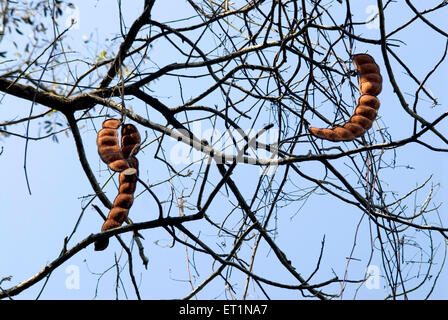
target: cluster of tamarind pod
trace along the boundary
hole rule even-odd
[[[136,187],[139,163],[135,156],[139,149],[141,138],[137,128],[131,124],[123,124],[121,128],[121,146],[119,145],[118,134],[118,129],[122,122],[118,119],[107,119],[102,123],[102,128],[97,135],[97,141],[98,153],[103,162],[105,162],[112,171],[119,172],[119,190],[112,207],[100,231],[104,231],[121,226],[124,221],[127,217],[134,200],[134,194]],[[95,241],[95,250],[100,251],[106,249],[109,242],[108,238]]]
[[[352,58],[358,73],[360,94],[354,113],[351,117],[344,125],[335,127],[330,129],[326,128],[309,127],[310,133],[316,137],[332,141],[350,141],[361,136],[372,127],[373,122],[376,118],[380,103],[379,99],[376,96],[382,91],[382,78],[379,67],[371,56],[367,54],[357,54]]]

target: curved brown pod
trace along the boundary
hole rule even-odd
[[[98,153],[103,162],[105,162],[112,171],[120,172],[130,167],[127,162],[122,153],[121,149],[119,145],[117,128],[120,126],[120,120],[116,119],[106,119],[102,125],[102,129],[98,132],[96,141],[98,149]]]
[[[130,168],[120,173],[119,178],[119,192],[114,201],[112,209],[110,211],[106,220],[103,224],[101,230],[103,232],[115,228],[120,227],[125,220],[128,216],[129,212],[134,200],[134,196],[133,193],[135,192],[137,179],[137,172],[136,168]],[[106,249],[109,243],[109,239],[108,238],[102,239],[95,242],[95,251],[101,251]],[[126,172],[131,170],[134,170],[134,172]]]
[[[312,127],[309,128],[310,133],[316,137],[332,141],[350,141],[363,135],[372,125],[377,115],[378,110],[380,106],[380,101],[376,96],[382,91],[382,78],[379,67],[371,56],[367,54],[358,54],[354,56],[353,61],[358,72],[359,87],[361,94],[359,98],[353,115],[344,125],[329,129]]]
[[[99,153],[101,158],[112,170],[120,172],[119,177],[119,190],[112,207],[100,231],[104,231],[118,227],[124,222],[134,201],[134,194],[136,187],[139,163],[135,155],[138,151],[141,142],[140,135],[137,129],[134,125],[130,124],[123,125],[121,131],[121,148],[118,144],[118,137],[117,130],[121,122],[116,119],[108,119],[103,124],[103,129],[98,132],[97,140]],[[95,250],[100,251],[106,249],[109,242],[109,238],[95,241]],[[114,130],[114,133],[107,130]],[[110,161],[106,163],[105,159]]]
[[[128,159],[131,154],[136,154],[140,145],[141,141],[141,138],[139,133],[136,127],[132,124],[126,124],[122,126],[121,133],[121,150],[125,159]]]

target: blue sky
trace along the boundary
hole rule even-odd
[[[29,278],[59,255],[65,237],[70,234],[86,202],[85,197],[93,192],[81,168],[71,134],[58,133],[59,144],[47,140],[29,141],[27,167],[32,195],[28,194],[23,167],[25,140],[16,137],[0,138],[3,153],[0,157],[1,170],[0,201],[3,205],[0,230],[0,278],[12,275],[12,281],[2,283],[2,288],[8,288]],[[325,236],[325,248],[319,273],[313,281],[326,280],[334,274],[343,277],[351,253],[358,224],[362,220],[356,238],[356,246],[349,265],[350,278],[362,278],[371,252],[370,227],[362,213],[336,200],[329,202],[327,194],[317,193],[304,203],[300,202],[301,209],[290,205],[281,210],[275,220],[278,231],[275,239],[301,273],[308,274],[315,268],[322,241]],[[109,247],[105,252],[95,252],[92,245],[69,260],[52,274],[40,298],[47,299],[113,299],[115,295],[115,259],[119,259],[123,281],[118,290],[120,298],[136,299],[127,271],[127,256],[113,238]],[[163,230],[144,230],[143,234],[146,253],[150,260],[148,270],[144,268],[137,254],[134,255],[134,273],[144,299],[182,298],[191,291],[188,274],[186,247],[178,243],[172,249],[170,235]],[[448,183],[445,153],[431,152],[416,144],[410,144],[397,150],[397,168],[383,171],[384,186],[403,195],[432,176],[430,184],[418,193],[415,202],[422,203],[430,191],[429,185],[434,184],[434,203],[441,203],[438,211],[446,226],[448,209],[445,203]],[[116,2],[104,1],[74,1],[79,10],[79,27],[69,31],[66,43],[78,58],[98,54],[104,42],[108,47],[119,30]],[[421,23],[415,23],[411,32],[399,36],[404,43],[397,51],[405,57],[421,80],[441,56],[445,41]],[[388,128],[394,139],[404,138],[410,134],[412,125],[393,93],[386,75],[381,96],[380,123]],[[420,108],[428,119],[433,119],[445,111],[448,104],[447,82],[448,67],[445,62],[427,85],[439,100],[440,105],[432,108],[430,103],[422,103]],[[279,263],[272,263],[272,254],[262,242],[255,271],[284,283],[294,283],[293,278],[284,271]],[[100,183],[104,183],[110,175],[96,153],[95,132],[87,122],[81,129],[88,159]],[[90,234],[98,232],[102,223],[101,219],[92,207],[88,207],[83,214],[80,224],[68,246],[72,246]],[[149,148],[139,154],[144,179],[151,183],[163,180],[167,174],[166,167],[152,161],[154,150]],[[0,103],[0,122],[28,115],[31,103],[5,96]],[[219,265],[201,254],[188,250],[188,258],[194,259],[196,269],[190,267],[190,273],[197,286]],[[129,213],[135,222],[157,218],[157,207],[150,197],[143,192]],[[188,15],[183,10],[172,10],[172,2],[156,1],[152,18],[162,21],[172,21]],[[233,175],[245,183],[242,189],[248,199],[260,169],[256,167],[241,164]],[[379,299],[385,297],[384,282],[381,278],[379,289],[368,289],[365,285],[345,291],[343,298]],[[222,281],[217,279],[197,296],[202,299],[230,298]],[[231,240],[216,237],[215,233],[191,221],[188,225],[193,232],[225,249]],[[166,84],[155,84],[157,95],[173,106],[180,101],[176,91]],[[431,298],[448,299],[448,272],[444,270]],[[358,21],[366,20],[371,14],[368,8],[374,1],[356,1],[352,8]],[[389,30],[409,19],[410,15],[391,5],[394,18],[387,20]],[[272,299],[296,299],[302,297],[296,292],[269,287]],[[230,206],[228,201],[215,201],[209,210],[217,220],[227,212]],[[397,68],[396,75],[405,94],[415,92],[415,84],[403,77],[403,70]],[[153,48],[151,55],[160,63],[174,62],[163,48]],[[126,7],[125,18],[128,27],[142,10],[140,5]],[[44,281],[14,298],[31,300],[38,295]],[[240,291],[244,286],[245,276],[233,271],[232,285]],[[440,265],[444,250],[441,237],[434,233],[434,242],[439,244],[435,269]],[[302,163],[299,167],[306,172],[318,172],[323,169],[319,163]],[[376,55],[380,53],[379,48],[358,46],[357,50]],[[364,37],[378,38],[378,28],[365,29]],[[437,16],[433,22],[448,31],[448,22]],[[249,290],[249,299],[265,298],[259,290]],[[30,135],[39,136],[39,120],[32,125]],[[424,141],[444,147],[434,136],[429,135]],[[165,184],[155,189],[159,194],[170,193],[169,187]],[[25,124],[14,126],[14,133],[25,134]],[[414,231],[409,234],[427,244],[421,232]],[[381,266],[380,257],[375,253],[370,264]],[[113,198],[114,187],[111,183],[105,190],[109,197]],[[79,280],[74,287],[69,284],[74,271]],[[423,248],[415,251],[416,259],[429,251]],[[423,290],[410,297],[422,298],[428,290]],[[89,49],[82,45],[86,38],[92,39]],[[344,166],[344,159],[331,162],[336,166]],[[35,106],[34,115],[46,110],[42,107]],[[53,117],[66,124],[62,115],[53,114]],[[131,244],[130,235],[121,235],[124,241]],[[297,178],[297,182],[305,189],[307,182]],[[418,264],[406,266],[408,271],[418,268]],[[217,181],[219,173],[214,168],[212,177]],[[116,44],[107,56],[111,57],[117,50]],[[439,128],[441,132],[448,133],[442,122]],[[135,109],[143,112],[143,105],[134,105]],[[0,52],[9,44],[2,42]],[[307,153],[307,146],[297,151]],[[200,165],[193,165],[191,170],[198,170]],[[431,222],[438,221],[434,212]],[[104,210],[99,200],[93,201]],[[383,60],[379,64],[385,74]],[[139,186],[137,194],[144,190]],[[338,291],[337,285],[331,291]]]

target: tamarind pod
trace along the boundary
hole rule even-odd
[[[111,170],[118,172],[120,172],[128,168],[129,168],[129,166],[128,162],[124,159],[120,149],[116,146],[102,146],[101,149],[100,157],[108,166]]]
[[[110,211],[106,220],[103,224],[101,230],[103,232],[115,228],[120,227],[126,218],[128,217],[129,209],[132,203],[127,199],[122,198],[122,194],[119,194],[114,201],[114,205]],[[103,239],[101,240],[97,240],[94,245],[94,251],[101,251],[107,248],[109,241],[108,239]],[[124,208],[120,205],[128,206],[129,208]],[[126,196],[131,196],[133,201],[133,194]]]
[[[376,73],[368,73],[364,74],[360,74],[359,77],[359,83],[362,84],[372,82],[379,86],[381,86],[382,80],[382,78],[380,74]],[[371,95],[376,96],[376,94],[369,94]],[[370,93],[362,93],[364,94],[368,94]]]
[[[134,125],[130,124],[125,124],[127,125],[122,126],[121,133],[121,148],[123,155],[125,159],[128,159],[132,151],[135,155],[138,151],[138,149],[141,142],[141,137],[137,129]]]
[[[124,125],[123,125],[121,130],[122,140],[122,147],[127,145],[138,144],[141,142],[141,138],[138,129],[132,124],[126,124]],[[130,139],[126,142],[125,140],[126,138]]]
[[[107,128],[103,128],[98,132],[96,141],[98,148],[98,152],[102,160],[106,154],[105,149],[103,148],[109,147],[109,149],[114,146],[113,150],[107,150],[110,152],[114,152],[118,154],[122,151],[121,150],[118,144],[117,130],[115,129]]]
[[[102,124],[102,128],[118,129],[118,128],[120,125],[121,121],[119,119],[115,119],[111,118],[113,119],[106,119]]]
[[[94,246],[94,250],[97,251],[101,251],[105,250],[108,246],[109,242],[109,239],[107,238],[105,239],[103,239],[95,241]],[[114,227],[110,228],[111,229]]]
[[[374,96],[365,94],[363,95],[361,95],[358,100],[358,105],[363,105],[368,106],[377,110],[378,110],[380,106],[380,102],[378,98]]]
[[[130,209],[133,203],[134,199],[134,197],[132,193],[119,193],[116,197],[113,204],[113,207],[118,207],[126,209]]]
[[[356,124],[362,127],[366,130],[370,129],[372,127],[373,123],[373,121],[363,116],[357,115],[353,115],[348,122]]]
[[[366,130],[361,126],[360,125],[355,123],[348,122],[346,123],[345,123],[343,127],[350,131],[356,137],[358,137],[364,134]]]
[[[359,77],[359,85],[361,93],[375,96],[379,94],[381,92],[382,88],[382,79],[381,75],[373,73],[368,73],[370,74],[361,74]]]
[[[358,137],[365,133],[365,131],[371,128],[373,121],[376,117],[380,106],[380,101],[376,96],[382,91],[382,78],[379,67],[371,56],[367,54],[358,54],[353,56],[353,61],[358,72],[359,89],[361,93],[357,105],[351,118],[344,125],[336,127],[332,129],[323,129],[312,127],[309,128],[310,133],[316,137],[333,141],[348,141]]]
[[[126,175],[125,172],[121,172],[119,176],[119,193],[125,193],[130,194],[135,192],[136,185],[138,173],[138,161],[135,157],[131,157],[130,160],[132,167],[136,169],[136,173],[133,175]]]
[[[342,126],[337,126],[339,127],[335,127],[332,131],[336,133],[338,136],[338,141],[349,141],[354,139],[355,137],[351,131],[347,129]]]
[[[105,250],[108,246],[109,242],[109,238],[105,238],[107,239],[103,239],[95,241],[94,246],[94,250],[97,251],[101,251]],[[120,226],[121,224],[113,220],[106,220],[102,227],[102,230],[100,231],[104,231],[112,229]]]
[[[132,168],[129,168],[121,172],[119,176],[119,185],[128,182],[136,183],[138,174],[138,162],[136,158],[131,156],[130,161]]]
[[[134,177],[128,177],[120,179],[123,182],[120,182],[119,187],[119,193],[123,193],[130,194],[135,192],[137,179],[136,176],[132,176]]]
[[[97,145],[106,146],[117,146],[117,131],[113,129],[106,128],[99,131],[97,137]]]
[[[112,220],[116,222],[121,226],[121,225],[128,216],[129,209],[124,208],[117,206],[119,207],[113,207],[109,213],[107,220]],[[106,229],[102,228],[102,231],[109,230],[107,229]]]
[[[119,192],[128,193],[134,193],[136,188],[136,183],[130,182],[125,182],[119,186]]]
[[[113,203],[112,209],[110,210],[106,220],[102,226],[101,231],[104,231],[121,226],[121,225],[128,216],[129,212],[134,200],[133,192],[135,192],[138,172],[138,161],[135,157],[131,156],[130,161],[134,167],[123,170],[119,175],[119,191]],[[95,242],[95,251],[101,251],[107,248],[108,244],[108,239]]]
[[[356,115],[364,116],[370,120],[374,120],[376,118],[377,114],[377,110],[368,106],[360,105],[358,105],[355,110],[354,113]]]
[[[126,177],[122,177],[122,174],[120,174],[119,180],[120,178],[119,189],[119,193],[121,193],[130,194],[135,192],[137,179],[136,176]]]
[[[123,208],[119,206],[114,206],[110,211],[106,220],[103,224],[101,230],[103,232],[115,228],[120,227],[124,221],[128,216],[129,209]],[[95,241],[94,248],[95,251],[101,251],[107,248],[109,241],[108,239],[109,238]]]
[[[101,229],[102,232],[115,228],[120,227],[128,215],[128,209],[126,209],[119,207],[113,207],[109,213],[107,220],[104,223]],[[94,246],[94,250],[97,251],[101,251],[107,248],[108,247],[109,239],[107,238],[95,241]]]
[[[339,137],[335,132],[330,129],[322,128],[310,127],[309,130],[313,135],[322,139],[324,139],[332,141],[338,141]]]
[[[131,124],[123,125],[121,131],[121,147],[119,146],[117,130],[121,123],[118,119],[109,119],[103,122],[102,128],[98,133],[97,138],[98,152],[102,160],[113,170],[119,172],[119,191],[108,214],[107,218],[101,229],[103,231],[118,227],[123,223],[128,216],[129,212],[134,200],[134,194],[136,187],[139,163],[135,155],[138,151],[141,140],[140,134],[135,126]],[[108,247],[109,239],[101,240],[95,242],[95,251],[101,251]]]
[[[353,60],[356,68],[359,74],[359,82],[360,90],[362,94],[368,94],[376,96],[381,92],[381,87],[382,79],[379,68],[372,57],[367,54],[359,54],[354,56]]]
[[[125,186],[127,184],[136,184],[137,180],[136,176],[130,177],[121,178],[121,174],[120,176],[120,180],[122,180],[119,185],[121,188],[121,186]],[[132,192],[127,192],[126,190],[120,191],[119,189],[119,193],[134,193]]]
[[[359,65],[371,63],[375,63],[373,57],[368,54],[355,54],[353,57],[353,61],[356,67],[358,68]]]
[[[109,219],[105,221],[101,229],[101,231],[106,231],[115,228],[120,227],[121,224],[113,219]]]
[[[130,167],[127,162],[123,156],[121,149],[118,143],[118,136],[117,129],[120,124],[120,120],[116,119],[106,119],[102,125],[102,129],[98,132],[96,141],[98,149],[98,153],[103,162],[105,162],[112,171],[120,172]]]
[[[379,70],[379,66],[375,63],[364,63],[366,64],[361,64],[357,66],[357,70],[359,74],[368,74],[372,73],[375,74],[379,74],[380,68]]]

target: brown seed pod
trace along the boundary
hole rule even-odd
[[[332,129],[322,128],[310,127],[309,129],[313,135],[320,138],[329,140],[334,141],[339,141],[339,137]]]
[[[373,73],[369,73],[367,74],[361,74],[359,78],[359,84],[360,90],[362,94],[366,94],[376,96],[381,92],[382,88],[382,79],[381,75]]]
[[[353,60],[354,63],[356,68],[359,69],[360,65],[362,65],[371,63],[375,63],[374,58],[367,54],[356,54],[358,55],[354,55]]]
[[[352,132],[354,136],[360,136],[364,134],[366,130],[361,126],[360,125],[355,123],[347,122],[348,123],[344,124],[344,128],[345,128]]]
[[[371,107],[377,110],[378,110],[380,106],[380,102],[379,99],[374,96],[365,94],[361,96],[360,97],[358,100],[358,105],[363,105]]]
[[[126,160],[123,156],[120,146],[119,146],[117,130],[120,124],[120,120],[116,119],[106,119],[102,125],[102,129],[98,132],[96,141],[98,149],[98,153],[103,162],[105,162],[111,170],[118,172],[122,171],[129,167],[129,166]]]
[[[355,138],[352,132],[347,129],[343,127],[339,126],[340,127],[336,127],[332,130],[336,133],[340,140],[347,141],[353,140]]]
[[[141,138],[139,133],[137,129],[134,125],[130,124],[127,124],[122,126],[121,133],[121,148],[123,155],[125,159],[128,159],[131,154],[131,151],[134,155],[138,152],[141,141]]]
[[[376,63],[372,62],[373,63],[367,63],[359,65],[358,66],[358,72],[361,74],[379,74],[379,70],[380,71],[378,66]]]
[[[366,106],[360,105],[358,106],[357,106],[355,110],[355,114],[358,115],[363,116],[371,120],[373,120],[375,119],[377,114],[377,110],[373,108]]]
[[[121,147],[118,146],[117,130],[121,121],[114,119],[108,119],[103,124],[103,128],[98,134],[97,140],[99,153],[101,158],[112,170],[120,172],[119,177],[119,190],[112,207],[100,231],[106,231],[110,229],[119,227],[126,219],[134,200],[134,194],[136,187],[138,172],[138,161],[135,155],[138,152],[140,143],[140,135],[137,129],[134,125],[130,124],[123,125],[121,131]],[[109,242],[109,238],[95,241],[95,250],[100,251],[106,249]],[[113,159],[113,161],[106,162],[105,159],[109,160]],[[113,157],[108,155],[113,153]],[[113,130],[114,132],[105,130]]]
[[[373,121],[363,116],[358,115],[354,115],[350,118],[349,122],[354,123],[364,128],[366,131],[372,127]]]
[[[358,100],[353,116],[344,125],[329,129],[322,129],[314,127],[309,128],[310,133],[316,137],[332,141],[350,141],[363,135],[372,125],[377,115],[377,112],[380,106],[380,101],[376,96],[382,91],[382,77],[378,66],[370,55],[366,54],[358,54],[354,56],[353,61],[358,72],[359,84],[361,95]]]

